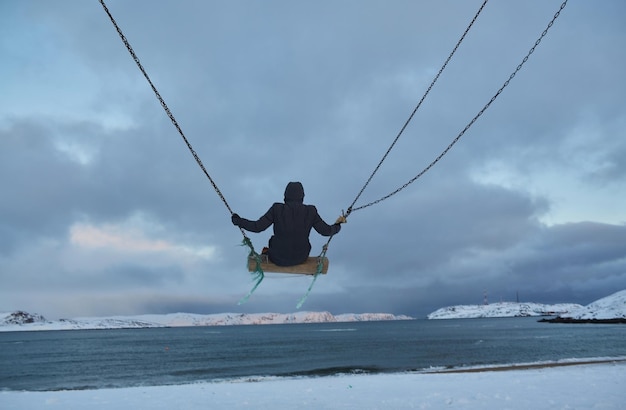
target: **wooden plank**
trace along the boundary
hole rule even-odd
[[[261,259],[261,267],[264,272],[286,273],[314,275],[317,271],[319,257],[310,257],[302,264],[290,266],[278,266],[269,261],[267,255],[260,255]],[[256,261],[254,257],[249,257],[248,262],[248,270],[253,273],[256,269]],[[324,257],[322,271],[319,273],[326,274],[329,266],[329,261],[327,257]]]

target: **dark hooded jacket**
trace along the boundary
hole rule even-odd
[[[308,258],[311,248],[309,240],[309,235],[312,227],[322,236],[330,236],[340,232],[340,224],[329,225],[320,217],[315,206],[303,204],[304,190],[301,182],[289,182],[285,190],[284,203],[274,203],[268,211],[257,221],[253,221],[243,218],[233,219],[236,225],[250,232],[259,232],[263,231],[273,224],[274,235],[270,239],[268,256],[273,263],[280,266],[290,266],[302,263]]]

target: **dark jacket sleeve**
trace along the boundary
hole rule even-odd
[[[336,224],[330,225],[325,222],[319,215],[314,207],[315,211],[315,216],[313,222],[313,228],[321,235],[326,236],[330,236],[334,235],[339,232],[341,228],[340,224]]]
[[[248,231],[257,233],[263,231],[273,224],[274,220],[274,211],[273,213],[274,204],[262,217],[255,221],[253,221],[243,218],[240,219],[239,226],[244,229]]]

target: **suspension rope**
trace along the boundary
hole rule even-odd
[[[489,0],[484,0],[484,1],[473,18],[456,44],[453,49],[436,75],[412,112],[381,159],[347,210],[348,215],[354,210],[353,207],[360,197],[375,175],[409,124],[431,90],[448,64],[482,11]]]
[[[546,28],[535,42],[521,62],[511,74],[490,100],[472,119],[465,127],[441,153],[429,164],[420,172],[406,183],[390,193],[376,200],[361,206],[353,207],[355,201],[348,210],[348,213],[368,207],[383,201],[396,194],[404,189],[414,182],[429,170],[442,159],[467,131],[489,107],[509,84],[510,82],[522,68],[546,35],[566,5],[568,0],[565,0],[560,6],[558,10],[548,24]]]
[[[342,210],[342,217],[347,218],[354,209],[354,206],[396,144],[429,93],[454,55],[471,28],[486,5],[489,0],[484,0],[476,13],[438,72],[435,76],[427,89],[403,125],[393,141],[365,183],[356,196],[351,204],[347,209],[347,213]],[[296,306],[300,308],[306,299],[319,274],[316,274],[306,293]],[[325,256],[329,245],[334,235],[329,237],[319,257]]]
[[[158,100],[178,132],[184,141],[197,163],[212,185],[218,195],[230,213],[234,214],[231,208],[215,182],[206,169],[198,155],[195,151],[186,137],[171,111],[158,91],[156,87],[150,78],[130,44],[104,2],[104,0],[99,0],[102,6],[112,23],[125,46],[135,62],[137,66],[149,84]]]
[[[197,163],[210,182],[215,191],[224,204],[231,215],[235,214],[214,180],[210,175],[196,152],[186,137],[171,111],[160,94],[144,68],[135,52],[103,0],[99,0],[103,8],[137,66],[149,84],[159,102],[191,153]],[[259,263],[257,263],[257,268],[254,273],[256,282],[252,290],[239,303],[244,303],[259,285],[264,278],[264,273]],[[259,256],[242,227],[238,227],[243,237],[243,245],[248,246],[250,250],[250,255],[260,260]]]
[[[458,141],[465,133],[489,107],[502,92],[521,69],[546,35],[567,4],[567,0],[562,3],[547,26],[518,66],[490,100],[466,126],[439,156],[436,157],[427,167],[406,183],[394,191],[374,201],[358,207],[353,207],[376,173],[408,125],[414,115],[446,66],[482,10],[488,1],[485,0],[451,53],[419,102],[403,126],[391,145],[378,164],[352,203],[348,208],[345,215],[342,210],[342,214],[345,218],[353,211],[362,209],[376,204],[383,201],[396,194],[407,187],[433,167]],[[315,281],[315,276],[309,288],[309,289],[298,305],[299,308],[304,301]],[[324,246],[323,254],[325,254],[329,244],[333,237],[332,235]]]
[[[410,115],[399,131],[392,143],[383,156],[351,204],[348,208],[346,214],[342,209],[342,216],[346,219],[354,209],[352,208],[358,200],[396,144],[399,139],[406,129],[416,113],[448,64],[487,3],[489,0],[484,0],[480,7],[449,55]],[[306,293],[298,303],[297,308],[302,306],[311,290],[321,270],[321,262],[319,262],[318,271],[315,275]],[[334,235],[331,235],[325,244],[319,258],[325,257],[329,245]]]

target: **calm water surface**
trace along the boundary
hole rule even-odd
[[[433,367],[457,367],[483,365],[495,365],[573,359],[626,356],[626,325],[539,324],[536,318],[512,318],[508,319],[425,320],[378,322],[172,328],[58,331],[0,332],[0,390],[29,390],[90,389],[147,385],[161,385],[270,376],[292,376],[315,377],[342,373],[419,371]]]

